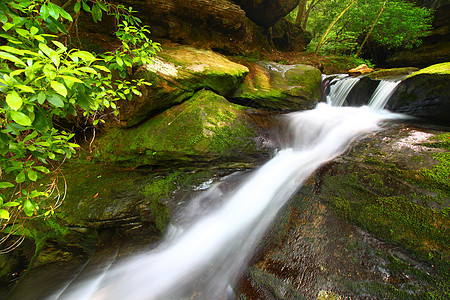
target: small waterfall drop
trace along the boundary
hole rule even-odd
[[[376,89],[370,99],[368,105],[370,107],[374,110],[378,111],[384,108],[391,95],[392,95],[398,85],[401,81],[393,81],[381,80]]]
[[[358,77],[353,77],[346,75],[339,75],[335,77],[337,78],[333,78],[329,84],[330,85],[330,89],[329,93],[326,98],[327,103],[334,106],[338,106],[338,107],[342,106],[345,100],[352,89],[359,81],[361,79]]]
[[[326,102],[333,106],[343,106],[353,88],[360,82],[361,77],[354,77],[346,75],[330,75],[334,77],[328,84],[329,88],[328,96],[326,94]],[[393,93],[397,87],[401,80],[380,80],[375,90],[366,103],[363,98],[361,100],[374,110],[379,111],[383,109],[387,103],[390,97]],[[325,76],[326,79],[329,76]]]
[[[347,148],[351,141],[361,135],[379,128],[377,124],[383,119],[394,118],[389,114],[380,114],[367,107],[333,107],[322,102],[313,110],[288,114],[285,117],[292,135],[291,141],[268,162],[252,174],[234,191],[224,196],[225,201],[221,207],[215,209],[169,239],[158,249],[133,257],[84,284],[79,284],[81,288],[64,293],[50,299],[80,300],[85,299],[129,299],[138,300],[161,299],[165,300],[174,299],[226,299],[235,281],[252,254],[263,234],[279,211],[301,185],[319,166],[340,154]]]

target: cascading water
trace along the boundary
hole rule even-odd
[[[342,106],[345,100],[352,89],[359,81],[361,79],[358,77],[353,77],[346,75],[339,75],[332,79],[329,85],[330,89],[329,93],[326,98],[327,103],[334,106]]]
[[[384,111],[377,112],[366,106],[360,107],[335,107],[321,102],[314,110],[289,114],[285,116],[292,137],[284,149],[279,151],[270,161],[254,172],[233,192],[223,195],[223,205],[214,209],[188,227],[180,230],[173,236],[167,239],[158,249],[133,257],[93,279],[81,284],[81,288],[60,291],[52,299],[131,299],[135,300],[162,299],[227,299],[227,295],[233,292],[231,288],[257,245],[263,234],[277,213],[307,178],[321,165],[345,151],[352,140],[368,132],[379,129],[378,123],[383,120],[397,117]],[[215,186],[204,197],[210,197],[219,187]]]
[[[376,89],[370,99],[368,104],[372,109],[377,111],[383,109],[387,103],[390,97],[393,93],[398,85],[401,81],[393,81],[381,80]]]

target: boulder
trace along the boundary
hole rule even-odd
[[[241,7],[230,0],[173,0],[169,1],[165,0],[124,0],[119,1],[134,8],[137,12],[137,16],[142,20],[144,24],[149,25],[152,33],[152,37],[157,40],[165,39],[174,42],[191,45],[203,48],[209,48],[232,54],[248,54],[260,51],[267,43],[266,38],[263,34],[263,29],[252,22]]]
[[[271,41],[276,49],[280,51],[296,51],[301,52],[305,51],[306,46],[308,45],[312,38],[310,33],[306,32],[302,29],[300,24],[296,24],[286,19],[282,19],[272,26],[270,32]]]
[[[266,27],[266,28],[271,26],[288,14],[296,7],[300,4],[298,0],[232,0],[236,3],[245,11],[247,16],[254,22],[259,25]]]
[[[248,70],[245,66],[232,62],[222,55],[209,50],[201,50],[186,46],[173,45],[164,47],[152,64],[146,65],[137,71],[133,76],[137,79],[142,78],[152,84],[142,89],[142,96],[138,97],[134,97],[132,101],[124,103],[121,113],[121,121],[124,126],[132,126],[137,124],[148,118],[161,110],[166,109],[189,98],[197,91],[204,88],[212,90],[220,95],[225,96],[231,95],[239,86]]]
[[[450,125],[450,91],[448,88],[448,83],[450,79],[450,63],[441,63],[421,70],[407,77],[404,81],[400,83],[397,89],[391,97],[386,108],[394,112],[397,112],[424,119],[429,123]]]
[[[351,150],[318,170],[278,216],[263,240],[236,288],[238,299],[358,299],[362,296],[372,299],[424,299],[429,297],[446,298],[449,266],[449,234],[450,220],[448,216],[450,203],[448,167],[449,134],[438,130],[400,125],[358,141]]]
[[[252,161],[251,157],[266,153],[268,149],[261,145],[257,127],[244,107],[228,102],[225,98],[207,90],[201,90],[190,99],[159,114],[139,125],[132,128],[110,128],[106,134],[96,140],[97,148],[95,154],[96,159],[112,163],[132,165],[185,164],[190,165],[194,163],[207,164],[214,160],[219,161]]]
[[[245,78],[240,87],[232,98],[232,101],[244,105],[269,110],[292,111],[311,109],[318,103],[320,91],[321,74],[319,70],[314,67],[307,65],[286,65],[270,62],[240,62],[249,68],[250,72]]]
[[[357,67],[349,70],[348,73],[350,75],[362,75],[370,73],[374,71],[371,67],[370,69],[366,64],[362,64]]]

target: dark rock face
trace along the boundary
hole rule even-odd
[[[271,40],[275,48],[281,51],[304,51],[306,47],[310,41],[312,37],[310,33],[304,31],[299,24],[295,24],[287,20],[283,19],[274,25],[271,29]]]
[[[138,11],[137,15],[145,24],[150,26],[153,37],[157,39],[167,39],[175,42],[219,50],[228,53],[248,53],[259,50],[266,45],[266,40],[262,33],[262,29],[247,18],[244,11],[236,4],[229,0],[217,0],[213,1],[203,0],[174,0],[170,1],[162,0],[129,0],[121,2],[131,6]]]
[[[416,117],[424,119],[429,123],[438,124],[450,125],[450,94],[448,86],[450,75],[446,74],[429,74],[425,73],[407,77],[398,87],[389,101],[386,108],[394,112],[404,113]]]
[[[345,106],[358,106],[367,105],[373,93],[379,84],[380,80],[374,80],[368,77],[362,77],[358,82],[352,89],[346,98],[343,104]]]
[[[251,20],[257,24],[267,28],[275,24],[279,20],[285,16],[295,8],[299,4],[299,0],[232,0],[236,3],[241,6]]]

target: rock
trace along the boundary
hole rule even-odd
[[[266,27],[269,27],[273,25],[278,21],[288,14],[296,7],[300,4],[298,0],[234,0],[232,0],[236,3],[245,11],[247,16],[254,22],[259,25]]]
[[[366,64],[362,64],[357,67],[353,69],[350,69],[348,72],[349,75],[362,75],[370,73],[374,71],[371,67],[370,69]]]
[[[308,45],[312,38],[310,33],[306,32],[302,29],[300,24],[295,24],[285,19],[281,19],[272,27],[270,32],[271,40],[276,49],[280,51],[296,51],[301,52],[305,51],[306,46]]]
[[[448,215],[450,202],[448,169],[449,134],[437,130],[418,128],[402,125],[387,130],[358,141],[350,151],[321,168],[280,213],[263,240],[236,288],[238,299],[329,299],[350,298],[358,299],[362,296],[372,299],[394,299],[427,298],[430,294],[437,298],[446,298],[450,249],[448,232],[450,224]]]
[[[321,74],[319,70],[311,66],[305,65],[283,65],[271,62],[241,62],[249,68],[251,72],[245,77],[241,86],[233,96],[232,101],[243,105],[270,110],[292,111],[310,109],[314,107],[318,103],[321,78]]]
[[[97,149],[95,155],[98,160],[119,164],[130,164],[135,166],[173,163],[178,164],[208,163],[214,160],[227,161],[252,161],[251,156],[257,156],[268,151],[261,143],[256,124],[252,121],[251,117],[242,106],[230,103],[224,98],[210,91],[204,90],[198,92],[190,99],[179,105],[173,107],[137,126],[128,129],[112,128],[103,136],[96,140]]]
[[[394,112],[404,113],[416,117],[425,119],[428,123],[450,125],[450,91],[448,88],[448,83],[450,79],[450,63],[441,63],[421,70],[407,77],[404,81],[400,83],[397,89],[391,97],[386,108]]]
[[[249,54],[260,51],[267,43],[266,38],[263,34],[263,30],[246,17],[245,12],[236,4],[229,0],[173,0],[169,1],[165,0],[146,0],[142,1],[126,0],[121,0],[123,4],[132,6],[137,12],[137,16],[142,20],[144,24],[149,25],[152,33],[152,38],[157,40],[164,39],[183,44],[191,45],[196,47],[213,49],[232,54]]]
[[[394,127],[359,142],[350,152],[319,170],[317,181],[320,186],[316,194],[321,200],[339,216],[349,220],[382,238],[395,243],[412,252],[418,257],[431,263],[437,268],[445,268],[449,265],[450,254],[448,233],[450,222],[448,215],[450,204],[450,183],[448,154],[450,149],[449,134],[438,130],[403,125]]]
[[[124,103],[121,113],[121,120],[123,125],[128,126],[132,126],[137,124],[156,113],[168,108],[189,98],[197,91],[204,88],[210,89],[223,96],[228,96],[234,92],[242,81],[248,70],[245,66],[232,62],[223,56],[212,51],[196,49],[188,46],[173,45],[171,46],[165,46],[156,59],[153,64],[147,65],[137,71],[134,77],[138,79],[142,78],[151,83],[151,86],[145,86],[145,90],[142,90],[142,96],[138,97],[134,97],[132,101]]]

